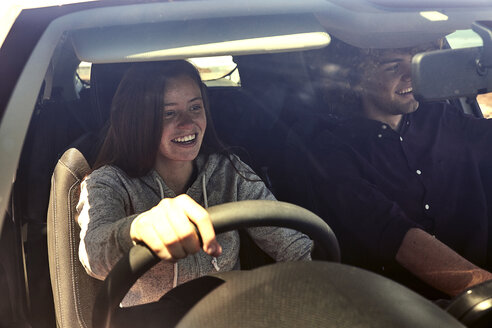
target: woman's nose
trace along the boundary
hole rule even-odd
[[[186,112],[182,113],[180,113],[178,119],[178,126],[181,127],[186,127],[190,125],[192,125],[193,121],[190,114]]]

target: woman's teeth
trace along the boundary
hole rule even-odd
[[[196,139],[196,134],[192,134],[192,135],[185,136],[176,138],[172,140],[173,142],[180,143],[186,143],[192,141]]]

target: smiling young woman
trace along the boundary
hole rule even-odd
[[[226,150],[216,136],[211,119],[206,90],[195,67],[186,61],[135,63],[125,74],[113,99],[109,129],[93,172],[82,182],[80,199],[77,209],[79,213],[78,222],[81,227],[80,259],[89,274],[102,280],[119,259],[134,243],[143,242],[163,260],[136,282],[123,301],[124,306],[135,305],[157,301],[166,293],[177,286],[216,271],[228,271],[240,268],[239,255],[239,235],[236,230],[216,236],[207,212],[205,208],[227,202],[251,199],[275,199],[265,185],[248,166]],[[246,229],[255,243],[277,261],[309,260],[312,243],[307,236],[285,228],[262,227]],[[170,315],[181,313],[171,306]],[[201,251],[196,226],[203,242]]]
[[[212,122],[208,107],[206,88],[202,82],[199,73],[193,65],[185,61],[175,61],[173,62],[157,62],[137,63],[130,67],[119,86],[113,99],[109,129],[95,165],[98,168],[111,163],[123,169],[129,176],[134,177],[145,175],[154,167],[158,152],[155,150],[162,148],[161,142],[165,135],[171,133],[162,128],[170,122],[175,121],[174,117],[177,111],[178,104],[172,99],[165,101],[165,96],[176,98],[181,91],[178,84],[184,82],[190,92],[194,92],[194,97],[185,101],[193,100],[198,101],[202,107],[201,112],[206,116],[201,137],[203,144],[198,145],[199,152],[206,154],[223,151],[224,147],[218,139],[212,123],[207,130],[207,122]],[[192,103],[196,107],[197,103]]]

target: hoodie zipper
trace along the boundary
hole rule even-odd
[[[175,262],[173,265],[173,288],[177,287],[178,283],[178,262]],[[165,196],[162,184],[159,178],[157,177],[155,177],[155,181],[156,181],[159,187],[159,190],[160,194],[162,200],[163,198],[164,200]]]
[[[208,197],[206,189],[206,177],[204,173],[202,176],[202,189],[204,200],[204,206],[207,210],[208,206]],[[178,262],[175,262],[173,266],[173,289],[178,285],[178,273],[179,271]],[[202,274],[200,265],[199,261],[199,257],[198,253],[193,255],[194,262],[195,262],[197,277],[200,277]],[[160,177],[155,177],[155,181],[158,183],[161,200],[165,198],[164,189],[162,183],[159,178]],[[211,263],[216,271],[220,271],[220,267],[218,261],[216,257],[212,257]]]
[[[208,207],[208,200],[206,188],[206,178],[204,173],[202,176],[202,189],[204,200],[204,205],[207,210]],[[211,262],[216,271],[220,271],[220,266],[218,265],[218,261],[216,257],[212,257],[212,261]]]

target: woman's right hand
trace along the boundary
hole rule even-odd
[[[130,235],[133,241],[145,243],[150,249],[162,259],[170,262],[174,262],[199,251],[200,247],[199,239],[195,229],[197,227],[203,242],[203,250],[210,255],[215,257],[220,256],[222,249],[215,237],[215,233],[208,212],[188,195],[184,194],[173,198],[166,198],[160,201],[158,205],[147,211],[137,216],[131,224]]]

